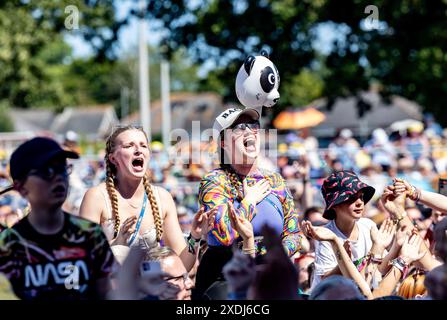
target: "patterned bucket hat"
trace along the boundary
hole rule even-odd
[[[336,205],[345,202],[360,191],[363,190],[364,194],[364,203],[366,204],[373,196],[375,192],[374,188],[362,182],[355,173],[351,171],[344,170],[332,173],[329,177],[324,180],[321,191],[326,203],[326,208],[323,214],[324,218],[331,220],[335,218],[335,212],[332,208]]]

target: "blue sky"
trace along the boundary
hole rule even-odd
[[[138,21],[134,16],[128,24],[119,31],[119,54],[125,53],[131,50],[137,50],[138,36]],[[68,43],[73,47],[73,55],[76,57],[87,57],[91,55],[92,51],[89,45],[79,36],[74,36],[67,34],[65,38]],[[121,0],[115,2],[117,19],[120,20],[128,14],[132,7],[135,7],[135,0]],[[150,31],[146,33],[149,44],[156,45],[160,39],[160,34],[149,29]],[[82,24],[82,19],[79,23]],[[149,27],[150,29],[150,21],[149,23]]]

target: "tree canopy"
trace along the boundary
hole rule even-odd
[[[247,55],[266,49],[281,74],[281,99],[274,112],[290,106],[303,106],[322,96],[328,97],[328,108],[337,96],[355,95],[370,86],[372,82],[381,84],[383,96],[397,94],[418,102],[445,124],[443,97],[447,95],[447,0],[424,1],[420,0],[375,1],[373,5],[367,0],[347,0],[342,2],[333,0],[163,0],[147,0],[147,15],[150,19],[152,28],[158,28],[163,42],[151,54],[151,96],[154,100],[159,94],[159,52],[171,61],[171,82],[173,90],[211,90],[222,94],[226,100],[236,101],[234,83],[237,72]],[[135,54],[118,58],[116,53],[118,32],[138,11],[133,10],[121,20],[116,19],[116,2],[112,0],[48,0],[36,1],[12,0],[0,2],[0,99],[15,107],[50,106],[57,109],[69,105],[100,103],[118,103],[121,87],[128,87],[131,92],[131,106],[136,106],[137,78]],[[64,36],[71,33],[82,36],[93,48],[94,55],[87,59],[74,59],[70,47],[64,42]],[[69,30],[66,25],[68,13],[64,9],[73,4],[80,11],[79,29]],[[367,8],[377,8],[375,26],[366,26],[372,15]],[[359,102],[359,114],[367,112],[369,105]],[[201,79],[196,75],[198,70],[207,75]],[[317,46],[325,41],[325,51]],[[330,28],[332,34],[325,33]]]
[[[375,29],[364,26],[371,13],[364,11],[372,2],[360,0],[337,1],[323,0],[314,1],[292,0],[231,0],[227,1],[209,0],[193,6],[193,1],[172,0],[162,1],[150,0],[148,13],[151,17],[162,20],[161,29],[168,30],[166,41],[171,49],[184,45],[191,49],[197,62],[201,63],[210,59],[215,60],[215,66],[210,75],[210,83],[205,82],[205,86],[216,86],[216,78],[220,81],[222,93],[234,100],[234,79],[238,69],[247,55],[265,48],[269,49],[272,59],[280,71],[282,96],[278,110],[287,106],[305,104],[320,91],[332,101],[335,97],[356,94],[361,90],[367,89],[372,81],[382,83],[383,95],[398,94],[414,100],[436,114],[438,119],[446,123],[443,111],[443,96],[447,96],[447,42],[447,2],[442,0],[425,1],[419,0],[375,1],[379,20]],[[322,54],[315,49],[319,25],[330,24],[338,33],[327,54]],[[309,93],[302,95],[303,90]]]

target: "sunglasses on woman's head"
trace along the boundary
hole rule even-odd
[[[66,177],[70,175],[72,173],[73,167],[71,164],[67,165],[63,164],[65,165],[57,165],[47,166],[40,168],[31,170],[28,175],[28,176],[32,175],[37,176],[47,181],[49,181],[53,180],[56,175],[61,174]]]
[[[231,128],[234,133],[238,133],[243,131],[248,128],[252,129],[251,130],[256,132],[257,131],[260,129],[260,125],[259,121],[253,121],[255,122],[241,123],[237,124],[231,127]]]

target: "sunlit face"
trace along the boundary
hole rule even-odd
[[[142,131],[136,129],[132,129],[120,133],[115,139],[115,149],[109,157],[110,161],[115,165],[118,173],[126,177],[133,178],[131,177],[142,178],[145,174],[149,158],[149,150],[147,138]]]
[[[353,219],[357,220],[363,217],[364,209],[364,196],[363,191],[360,191],[348,200],[333,207],[336,212],[336,216],[342,218]]]
[[[67,197],[69,184],[68,181],[68,175],[70,170],[67,170],[66,160],[62,158],[55,158],[49,162],[46,166],[41,168],[32,170],[24,181],[17,183],[17,189],[21,195],[27,199],[31,205],[32,208],[56,208],[61,207]]]
[[[181,260],[178,256],[174,255],[166,258],[161,261],[161,267],[162,271],[170,275],[168,281],[180,288],[180,290],[177,294],[176,300],[191,300],[191,290],[193,286],[193,282],[189,277],[188,273]]]
[[[259,130],[247,127],[246,126],[245,130],[238,128],[229,129],[225,130],[223,142],[223,148],[227,156],[228,161],[232,164],[252,164],[258,157],[260,150],[260,139]],[[233,124],[232,128],[240,124],[255,124],[257,121],[247,115],[243,115]]]

